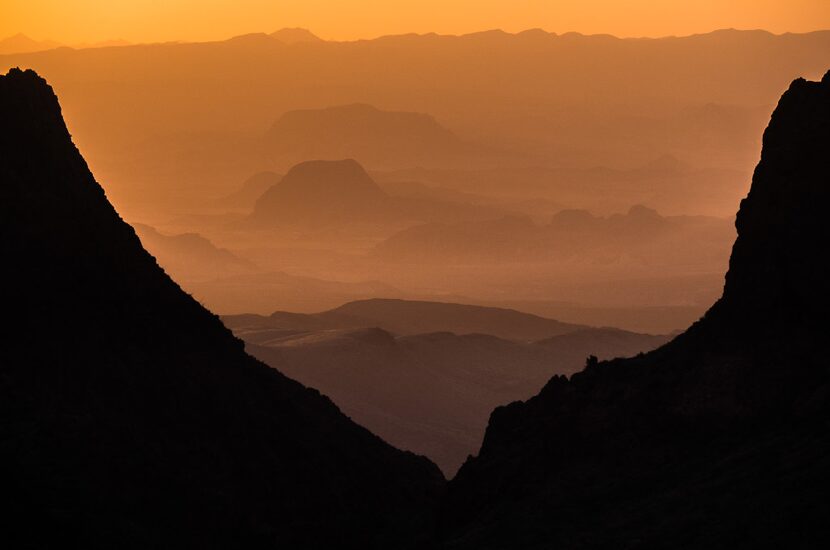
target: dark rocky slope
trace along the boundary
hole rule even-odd
[[[573,374],[582,368],[586,356],[592,354],[602,358],[626,357],[651,350],[668,341],[668,337],[630,333],[613,329],[585,329],[536,343],[513,342],[485,334],[456,335],[447,331],[395,337],[383,329],[368,328],[309,331],[231,329],[246,342],[246,351],[294,379],[322,391],[350,417],[397,447],[425,455],[436,463],[448,477],[454,475],[463,462],[480,447],[490,413],[496,406],[533,396],[552,375]]]
[[[171,281],[142,247],[134,231],[118,217],[71,140],[52,89],[35,72],[14,70],[0,78],[0,246],[4,269],[3,300],[7,320],[0,361],[0,464],[2,468],[3,538],[8,548],[111,548],[390,547],[416,545],[430,526],[430,512],[444,484],[438,469],[426,459],[396,450],[343,415],[329,400],[245,355],[242,344],[212,315]]]
[[[665,347],[636,358],[590,364],[573,378],[554,377],[536,397],[495,410],[478,457],[468,461],[451,484],[442,515],[441,538],[448,548],[824,548],[830,540],[830,501],[830,371],[823,323],[830,301],[825,255],[828,237],[830,126],[830,72],[819,82],[795,81],[781,99],[764,135],[763,150],[748,197],[742,202],[737,219],[737,235],[722,297],[698,323]]]

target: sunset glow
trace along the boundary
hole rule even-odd
[[[284,27],[306,27],[328,40],[351,40],[411,32],[424,33],[459,34],[494,28],[515,32],[531,28],[542,28],[550,32],[562,33],[574,31],[589,34],[606,33],[624,37],[687,35],[723,28],[764,29],[775,33],[812,31],[830,26],[830,4],[825,0],[696,0],[633,0],[622,2],[615,0],[520,0],[511,2],[486,0],[394,0],[388,1],[364,0],[173,0],[162,2],[154,0],[127,0],[115,2],[108,0],[1,0],[0,37],[21,32],[38,39],[50,39],[67,43],[90,42],[118,38],[134,42],[186,40],[191,41],[216,40],[250,32],[267,32]]]
[[[824,258],[830,236],[830,0],[0,0],[0,240],[6,325],[0,359],[0,481],[7,510],[0,523],[4,548],[164,549],[503,550],[830,548],[830,370],[825,342],[830,283]]]

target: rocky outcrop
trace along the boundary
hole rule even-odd
[[[795,81],[781,99],[764,136],[763,150],[748,197],[742,202],[737,219],[737,235],[722,297],[698,323],[666,346],[640,357],[604,362],[589,360],[586,369],[568,379],[555,376],[536,397],[494,410],[479,456],[468,461],[451,484],[443,512],[441,538],[449,548],[474,548],[665,548],[805,548],[825,546],[829,539],[827,491],[830,487],[830,379],[823,325],[830,295],[824,253],[829,235],[824,219],[830,198],[827,155],[830,150],[830,73],[820,82]]]
[[[8,321],[0,358],[0,461],[4,499],[3,538],[9,547],[148,548],[194,547],[379,548],[416,546],[431,526],[431,511],[444,484],[439,470],[426,459],[393,448],[343,415],[327,398],[251,358],[221,322],[178,287],[142,247],[133,229],[119,218],[72,142],[53,91],[35,72],[14,70],[0,78],[0,248],[4,263],[3,301]]]

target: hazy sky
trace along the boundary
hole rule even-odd
[[[0,0],[0,38],[21,32],[38,39],[50,39],[68,43],[120,38],[135,42],[178,40],[190,41],[219,39],[250,32],[272,31],[282,27],[303,26],[324,38],[346,40],[407,32],[457,34],[499,27],[512,32],[538,27],[554,32],[610,33],[619,36],[655,36],[692,34],[722,28],[761,28],[776,32],[800,32],[830,28],[830,0],[445,0]]]

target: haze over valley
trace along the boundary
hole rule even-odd
[[[479,550],[812,549],[830,547],[830,374],[824,328],[830,299],[825,255],[830,197],[830,7],[825,1],[601,0],[330,2],[329,0],[7,2],[0,17],[0,254],[4,260],[3,302],[11,318],[0,354],[0,485],[5,510],[0,523],[4,548]]]
[[[0,56],[2,67],[25,65],[47,75],[62,97],[68,124],[111,199],[129,221],[149,226],[162,235],[197,234],[240,260],[223,268],[194,249],[192,262],[173,261],[186,244],[145,238],[145,244],[197,299],[219,313],[317,312],[363,298],[407,298],[502,306],[581,323],[657,333],[683,329],[699,317],[719,292],[731,241],[734,206],[744,194],[761,146],[759,137],[781,88],[795,76],[820,77],[830,45],[830,32],[790,34],[727,30],[686,37],[635,40],[535,30],[513,34],[493,31],[457,36],[405,35],[350,42],[326,41],[300,28],[205,43],[178,43],[50,50]]]

